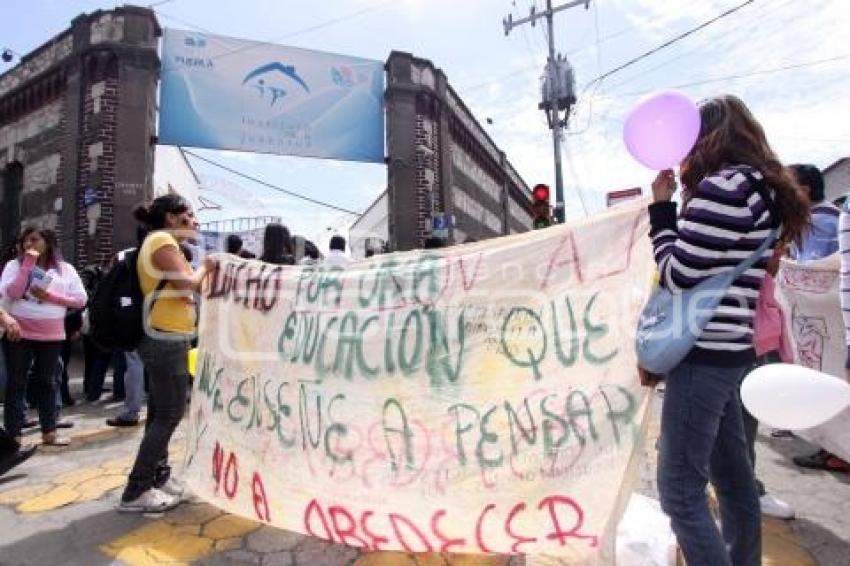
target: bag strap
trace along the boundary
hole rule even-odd
[[[760,246],[753,253],[734,268],[733,272],[734,276],[733,279],[737,279],[742,274],[753,266],[761,257],[776,241],[777,232],[775,228],[774,228]]]
[[[778,234],[778,227],[780,223],[778,207],[767,191],[763,179],[757,179],[748,172],[742,172],[764,201],[771,215],[771,232],[759,247],[748,257],[736,266],[733,272],[735,279],[753,266],[761,257],[776,241]]]
[[[748,172],[742,172],[748,180],[751,186],[757,191],[764,202],[771,216],[771,228],[778,228],[781,223],[781,214],[777,205],[773,198],[769,194],[763,179],[758,179]]]

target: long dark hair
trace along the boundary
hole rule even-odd
[[[139,205],[133,212],[135,218],[148,230],[162,230],[165,226],[167,213],[176,214],[181,214],[191,209],[190,203],[184,198],[178,194],[174,193],[169,193],[156,198],[150,205]]]
[[[767,185],[776,191],[776,202],[783,228],[782,241],[789,242],[796,240],[809,224],[807,209],[798,192],[798,186],[789,170],[781,164],[767,141],[763,128],[740,99],[731,95],[723,95],[706,100],[700,105],[701,129],[695,146],[681,164],[681,178],[687,192],[692,194],[701,180],[706,176],[721,170],[724,166],[741,164],[753,167],[762,174]]]
[[[18,239],[18,257],[21,261],[25,253],[24,246],[24,242],[29,235],[37,232],[45,242],[46,246],[45,252],[43,256],[45,264],[48,268],[53,267],[57,269],[62,258],[58,248],[58,238],[56,232],[50,229],[27,226],[21,233]]]
[[[281,224],[275,223],[270,223],[265,228],[263,244],[263,252],[260,259],[265,262],[277,264],[294,264],[295,261],[291,236],[287,227]]]

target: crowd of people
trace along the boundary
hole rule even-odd
[[[77,404],[69,385],[69,367],[74,349],[79,346],[83,352],[83,402],[97,404],[108,389],[105,385],[107,373],[112,367],[112,402],[124,402],[119,413],[105,421],[110,427],[138,427],[147,391],[147,414],[145,432],[118,509],[122,511],[154,512],[171,508],[179,502],[183,487],[171,477],[167,450],[170,438],[182,417],[188,395],[189,377],[186,356],[196,333],[197,291],[208,266],[192,250],[200,240],[199,227],[190,203],[176,194],[165,195],[134,211],[139,224],[137,247],[120,251],[109,266],[89,265],[80,272],[61,258],[54,230],[26,227],[0,266],[0,393],[4,399],[4,429],[0,437],[0,475],[30,457],[37,447],[24,445],[23,431],[40,425],[43,445],[68,446],[69,438],[60,435],[57,429],[73,427],[72,421],[60,419],[61,409]],[[138,346],[132,350],[112,349],[99,342],[91,325],[91,302],[100,287],[108,284],[107,273],[117,261],[122,261],[134,253],[139,285],[146,302],[147,331]],[[342,266],[348,263],[345,238],[338,235],[331,237],[328,254],[323,257],[315,243],[290,233],[286,226],[276,223],[266,225],[260,261],[281,265],[318,265]],[[236,233],[227,237],[225,251],[245,259],[256,259]],[[27,409],[37,409],[38,421],[27,418]]]
[[[761,564],[761,515],[790,519],[795,514],[788,504],[770,495],[754,475],[756,421],[741,404],[740,387],[744,376],[756,366],[781,361],[780,347],[757,350],[754,324],[762,293],[773,291],[772,278],[783,255],[802,263],[841,253],[842,309],[850,314],[850,210],[825,201],[823,175],[814,165],[783,165],[768,143],[763,128],[740,99],[721,95],[700,103],[701,131],[694,147],[680,165],[681,211],[672,200],[678,186],[673,170],[661,171],[652,184],[653,203],[649,207],[650,233],[661,286],[674,291],[690,288],[765,248],[754,264],[731,284],[688,355],[665,375],[653,375],[640,368],[642,384],[655,387],[662,379],[665,387],[659,444],[658,485],[662,504],[689,565]],[[65,446],[59,409],[73,404],[67,371],[75,341],[81,340],[85,354],[84,389],[86,401],[95,402],[103,395],[106,370],[113,366],[113,399],[124,401],[124,411],[107,421],[111,426],[137,426],[146,388],[148,393],[145,431],[118,509],[131,512],[163,511],[178,505],[183,487],[171,477],[167,447],[185,409],[189,379],[187,356],[197,329],[196,293],[211,263],[193,256],[186,244],[199,238],[191,204],[171,193],[135,210],[140,226],[138,247],[118,254],[134,253],[140,291],[145,299],[146,333],[132,352],[103,349],[86,329],[86,303],[103,279],[103,269],[86,267],[81,275],[60,256],[54,231],[30,227],[23,231],[0,276],[0,327],[6,334],[0,354],[0,376],[6,384],[1,471],[31,456],[33,448],[22,448],[22,432],[26,426],[40,426],[43,444]],[[344,266],[348,261],[345,238],[333,235],[325,257],[313,242],[291,234],[285,225],[268,224],[259,259],[272,264]],[[850,465],[823,450],[793,459],[798,466],[848,473]],[[254,260],[237,234],[227,237],[226,252]],[[706,500],[707,484],[713,484],[721,508],[719,530]],[[27,406],[38,410],[38,423],[27,420]],[[425,248],[442,247],[444,241],[431,238]],[[789,435],[789,431],[772,431],[776,436]]]

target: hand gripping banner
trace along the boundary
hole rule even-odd
[[[342,268],[275,266],[223,255],[205,286],[201,314],[198,370],[192,398],[185,476],[197,495],[228,511],[293,531],[371,550],[401,550],[409,552],[514,553],[557,557],[573,564],[612,563],[615,528],[637,478],[649,398],[637,379],[633,343],[636,320],[648,292],[654,268],[647,237],[648,223],[644,203],[614,210],[586,222],[451,248],[379,256]]]

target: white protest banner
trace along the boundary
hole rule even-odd
[[[847,372],[845,365],[847,353],[845,330],[839,293],[840,277],[840,258],[838,253],[819,260],[803,263],[784,260],[777,275],[776,297],[784,312],[786,327],[789,331],[796,363],[841,378],[846,378]],[[794,431],[803,438],[850,461],[850,408],[822,425],[802,431]]]
[[[572,564],[611,564],[617,524],[636,480],[649,403],[648,390],[639,386],[633,344],[637,317],[648,293],[654,267],[650,250],[645,202],[612,210],[590,221],[452,248],[390,254],[340,268],[274,266],[223,255],[206,285],[202,304],[198,369],[192,398],[185,476],[194,492],[225,510],[293,531],[372,550],[403,550],[409,552],[513,553],[546,556]]]

